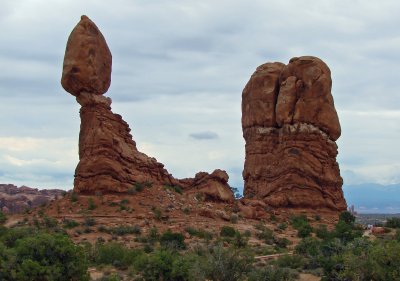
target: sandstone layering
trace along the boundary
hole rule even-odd
[[[215,200],[228,201],[233,201],[233,194],[228,184],[228,176],[225,171],[215,170],[212,174],[204,173],[197,174],[195,178],[190,179],[178,180],[171,176],[163,165],[145,154],[138,151],[130,133],[129,125],[123,120],[121,116],[111,111],[111,99],[102,95],[107,92],[111,82],[112,55],[103,36],[95,24],[86,16],[82,16],[81,20],[73,30],[69,37],[66,48],[61,83],[65,90],[75,96],[78,103],[82,106],[80,110],[81,124],[79,139],[79,163],[76,167],[74,185],[74,191],[79,193],[112,192],[128,192],[135,184],[178,185],[185,189],[196,190]]]
[[[341,134],[340,123],[334,105],[331,89],[332,82],[329,68],[323,61],[315,57],[308,56],[291,59],[288,65],[276,62],[264,64],[258,67],[243,90],[242,99],[242,123],[243,133],[246,143],[246,155],[243,176],[245,183],[244,193],[246,198],[261,199],[269,205],[275,207],[322,208],[327,208],[337,211],[346,209],[346,204],[342,190],[342,180],[336,159],[337,153],[337,146],[335,142]]]

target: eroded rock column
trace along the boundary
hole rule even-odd
[[[150,157],[138,151],[130,133],[130,128],[120,115],[111,112],[111,99],[104,96],[110,86],[111,80],[112,58],[111,53],[103,36],[95,24],[87,16],[82,16],[81,20],[73,30],[67,42],[61,82],[65,90],[76,97],[77,102],[81,105],[80,113],[81,123],[79,138],[79,162],[75,172],[74,191],[92,193],[97,191],[108,192],[125,192],[136,183],[150,182],[156,184],[175,184],[176,180],[165,170],[163,164],[157,162],[155,158]]]
[[[342,190],[342,181],[338,164],[336,160],[337,152],[337,146],[335,142],[340,136],[341,132],[339,120],[335,109],[331,89],[332,82],[329,68],[323,61],[315,57],[307,57],[292,58],[287,66],[281,63],[267,63],[258,67],[243,90],[242,99],[242,123],[243,133],[246,143],[246,155],[243,176],[245,182],[244,197],[261,199],[272,207],[327,208],[338,211],[347,209]]]

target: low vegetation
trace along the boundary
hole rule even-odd
[[[400,229],[384,234],[373,241],[363,237],[360,227],[356,225],[352,216],[346,213],[340,216],[340,220],[331,231],[326,225],[320,224],[313,228],[314,234],[303,238],[292,253],[285,249],[290,243],[286,238],[280,237],[265,225],[261,223],[254,226],[255,232],[247,231],[242,233],[231,226],[223,226],[217,234],[204,229],[188,227],[184,230],[193,238],[200,238],[188,247],[183,233],[170,231],[160,232],[154,227],[143,231],[139,226],[124,225],[113,227],[97,226],[98,231],[110,233],[114,236],[134,235],[135,248],[129,248],[125,245],[117,242],[107,242],[103,239],[98,239],[96,244],[83,243],[76,246],[65,233],[65,229],[79,227],[77,221],[64,219],[60,224],[44,215],[37,217],[34,226],[21,226],[10,229],[0,225],[0,280],[90,280],[87,271],[89,266],[101,269],[114,268],[113,273],[106,276],[101,280],[171,280],[186,281],[215,280],[222,281],[241,280],[245,281],[266,280],[272,281],[285,280],[297,280],[300,272],[311,272],[320,276],[322,281],[333,280],[400,280]],[[310,224],[305,216],[297,216],[290,219],[290,225],[299,230]],[[274,260],[259,262],[254,256],[277,252],[288,253]],[[85,221],[76,231],[83,232],[95,223],[90,217],[86,217]],[[248,239],[252,236],[264,241],[266,245],[249,245]],[[276,228],[279,233],[288,225]]]

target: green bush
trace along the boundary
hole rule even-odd
[[[249,272],[253,269],[252,264],[254,260],[252,255],[248,251],[235,248],[224,248],[221,243],[204,250],[195,262],[192,261],[192,265],[189,273],[191,280],[212,280],[221,281],[244,280]]]
[[[8,248],[5,244],[0,243],[0,280],[89,280],[87,273],[87,263],[82,248],[73,244],[73,242],[66,236],[59,234],[40,233],[30,232],[15,239],[14,243],[10,244]],[[28,229],[17,232],[20,234]]]
[[[89,198],[88,201],[88,210],[92,210],[96,209],[97,206],[96,205],[94,202],[93,198]]]
[[[288,281],[297,280],[299,275],[297,271],[291,269],[285,268],[275,267],[271,266],[267,266],[266,268],[256,270],[251,273],[248,279],[248,281]]]
[[[172,185],[165,185],[164,188],[167,189],[171,190],[177,193],[182,194],[183,192],[181,187],[180,186]]]
[[[116,235],[121,236],[131,234],[141,235],[141,229],[139,225],[131,226],[121,225],[113,228],[109,228],[108,231],[109,232]]]
[[[398,217],[391,217],[393,218],[388,218],[387,221],[385,225],[386,227],[395,228],[400,228],[400,218]]]
[[[318,225],[318,226],[315,230],[316,236],[321,239],[329,239],[331,236],[331,234],[328,230],[326,225]]]
[[[297,216],[292,216],[290,219],[292,226],[296,229],[298,229],[303,226],[308,224],[308,221],[306,216],[304,215],[299,215]]]
[[[287,229],[287,224],[285,223],[281,223],[278,225],[278,229],[283,230]]]
[[[77,221],[68,219],[65,219],[63,222],[64,227],[68,229],[74,228],[80,225],[79,224]]]
[[[355,216],[350,213],[351,212],[346,211],[342,212],[339,216],[339,221],[342,221],[348,224],[353,224],[355,221]]]
[[[78,194],[74,192],[71,192],[70,201],[73,202],[77,202],[78,200]]]
[[[192,227],[188,227],[184,229],[186,230],[185,231],[192,236],[198,237],[204,239],[208,241],[212,239],[213,237],[212,233],[203,229],[196,229]]]
[[[164,248],[178,249],[178,250],[187,248],[184,242],[184,236],[180,233],[174,233],[168,230],[161,235],[160,240],[160,245]]]
[[[4,224],[6,222],[7,218],[5,214],[0,210],[0,225]]]
[[[295,269],[301,269],[303,268],[305,264],[305,260],[302,256],[298,255],[286,255],[279,257],[276,261],[276,263],[279,267],[283,268],[283,267]]]
[[[311,226],[307,223],[308,224],[303,225],[297,229],[298,231],[297,236],[298,234],[298,237],[304,238],[310,236],[310,234],[311,234],[313,230]]]
[[[180,280],[189,280],[188,273],[190,265],[187,258],[180,256],[177,252],[166,249],[161,249],[151,254],[147,258],[142,264],[137,267],[142,274],[144,280],[158,281],[159,280],[169,281]]]
[[[228,226],[224,226],[221,228],[220,235],[222,237],[234,237],[236,233],[236,230],[232,227]]]
[[[262,224],[258,224],[254,227],[258,230],[256,233],[256,237],[261,240],[262,240],[267,244],[272,245],[274,242],[274,235],[273,231]]]
[[[94,226],[96,223],[95,219],[91,217],[85,217],[83,224],[83,225],[87,227]]]
[[[92,259],[93,263],[99,265],[112,265],[118,268],[126,268],[144,258],[144,253],[142,250],[134,249],[129,249],[122,245],[118,243],[108,243],[106,244],[96,244],[95,246],[94,253]]]

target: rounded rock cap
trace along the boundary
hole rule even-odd
[[[65,90],[75,96],[77,96],[82,92],[91,93],[101,95],[107,92],[111,82],[112,56],[104,37],[98,28],[86,15],[82,15],[80,21],[72,31],[69,37],[66,48],[64,59],[61,83]]]

